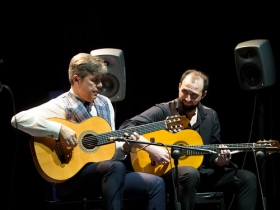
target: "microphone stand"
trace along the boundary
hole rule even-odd
[[[174,160],[175,170],[175,179],[176,183],[177,197],[175,205],[176,210],[181,210],[181,203],[179,201],[180,196],[179,193],[180,193],[179,190],[179,185],[178,168],[178,160],[181,156],[182,155],[181,148],[180,148],[176,146],[172,145],[171,152],[171,156]]]
[[[266,173],[266,156],[267,156],[264,151],[258,151],[256,154],[256,156],[258,160],[259,165],[261,168],[261,182],[263,194],[263,206],[264,210],[268,209],[267,208],[266,195],[266,175],[265,177]]]
[[[181,210],[181,204],[179,201],[180,195],[179,188],[179,184],[178,167],[178,160],[181,156],[185,155],[185,151],[188,150],[193,150],[206,152],[211,153],[216,153],[216,152],[206,149],[198,147],[194,148],[195,147],[189,147],[177,145],[172,145],[171,148],[171,156],[174,160],[175,170],[175,179],[176,183],[177,197],[175,205],[175,209],[177,210]]]
[[[136,143],[153,145],[160,146],[171,147],[171,156],[174,160],[175,169],[175,173],[176,191],[177,197],[175,205],[176,210],[181,210],[181,204],[179,201],[180,196],[179,193],[179,186],[178,167],[178,160],[181,156],[186,155],[186,150],[193,150],[202,152],[213,153],[218,153],[216,152],[208,149],[197,147],[189,147],[177,145],[169,145],[161,143],[136,141],[138,142]],[[135,140],[131,140],[127,137],[111,137],[110,140],[119,141],[125,141],[131,143],[135,143]]]
[[[19,132],[18,127],[17,120],[15,117],[16,133],[16,140],[15,155],[14,157],[12,170],[11,179],[10,193],[8,205],[8,209],[11,209],[12,203],[12,198],[14,187],[14,180],[16,168],[17,157],[19,146]],[[10,92],[10,93],[12,100],[13,109],[13,113],[15,116],[16,112],[15,106],[13,93],[11,89],[7,85],[3,84],[0,81],[0,93],[4,87],[5,88]],[[0,59],[0,65],[4,62],[2,61],[4,60]]]
[[[258,158],[258,163],[261,168],[261,175],[260,173],[261,179],[261,187],[263,194],[262,192],[263,200],[263,210],[266,210],[267,208],[266,191],[266,170],[266,155],[264,151],[258,151],[256,154],[257,160]],[[264,139],[264,108],[263,104],[261,104],[259,110],[259,129],[260,139]]]

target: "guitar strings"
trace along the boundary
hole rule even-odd
[[[146,125],[142,125],[122,130],[118,130],[111,132],[107,132],[99,134],[88,134],[83,137],[82,140],[83,145],[87,145],[90,147],[97,146],[110,143],[114,143],[109,139],[112,137],[112,133],[115,133],[115,136],[123,136],[123,135],[125,132],[130,133],[136,132],[140,134],[141,135],[144,133],[149,133],[155,131],[163,130],[166,126],[165,121],[161,121],[153,123],[152,124],[151,126],[149,123],[149,127],[145,128]]]

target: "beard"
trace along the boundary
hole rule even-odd
[[[193,111],[197,108],[198,104],[194,105],[189,105],[191,106],[184,105],[184,104],[178,97],[179,104],[178,102],[179,106],[178,104],[179,112],[179,113],[183,112],[182,113]]]

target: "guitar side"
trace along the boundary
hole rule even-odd
[[[82,139],[83,137],[111,131],[111,128],[108,122],[104,119],[100,117],[92,117],[80,123],[76,123],[70,122],[66,120],[58,118],[54,118],[48,119],[65,125],[72,129],[76,132],[78,143],[77,147],[67,147],[64,143],[64,141],[57,141],[53,138],[39,137],[31,137],[30,146],[31,151],[34,163],[37,170],[41,176],[45,179],[50,182],[59,183],[63,182],[75,175],[84,165],[91,162],[95,162],[112,159],[115,153],[115,143],[106,144],[101,146],[96,146],[92,148],[85,148],[82,143]],[[61,159],[57,143],[60,142],[64,153],[63,157]]]
[[[171,133],[165,130],[162,130],[142,135],[150,141],[159,142],[165,145],[178,145],[182,146],[195,145],[204,145],[201,136],[195,131],[190,129],[186,129],[176,133]],[[138,150],[136,148],[132,148],[132,152],[130,155],[133,168],[136,172],[142,172],[152,174],[159,176],[163,175],[169,170],[174,167],[173,165],[173,160],[171,157],[171,163],[163,165],[159,164],[153,162],[146,151],[141,150],[136,153],[132,153]],[[192,166],[198,168],[201,164],[203,160],[204,156],[202,155],[197,155],[193,156],[181,156],[178,160],[178,166]],[[171,148],[167,147],[170,153],[171,153]]]

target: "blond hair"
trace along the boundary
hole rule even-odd
[[[70,62],[68,71],[69,81],[72,86],[73,84],[72,78],[74,74],[78,76],[82,79],[86,77],[86,76],[90,74],[95,75],[103,75],[107,73],[107,67],[103,59],[97,56],[93,56],[87,53],[79,53],[72,58]]]

